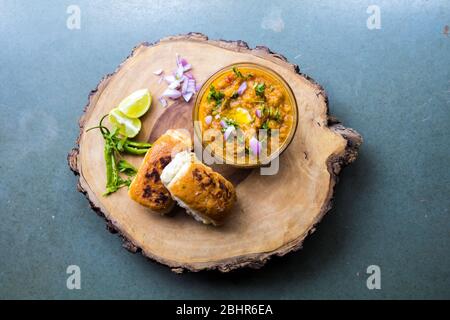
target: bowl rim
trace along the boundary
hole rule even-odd
[[[264,158],[264,164],[260,159],[255,163],[250,163],[238,164],[233,162],[229,162],[226,158],[211,152],[211,150],[209,150],[212,157],[223,162],[223,164],[238,168],[255,168],[269,165],[276,158],[280,156],[290,145],[296,133],[298,125],[298,106],[296,97],[289,83],[276,71],[264,65],[254,62],[242,61],[230,64],[219,69],[210,75],[202,84],[195,99],[192,113],[192,117],[194,136],[200,139],[202,147],[202,151],[206,150],[211,147],[206,146],[201,135],[201,127],[198,126],[198,112],[201,101],[206,91],[205,87],[210,85],[215,80],[225,71],[239,66],[252,68],[253,67],[261,69],[273,76],[284,85],[293,103],[293,107],[294,123],[287,137],[282,145],[276,151],[271,153],[268,157]]]

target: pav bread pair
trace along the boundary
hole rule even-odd
[[[190,152],[192,145],[189,133],[179,130],[169,130],[158,139],[157,139],[145,156],[141,166],[129,189],[129,196],[135,201],[158,213],[163,214],[170,212],[174,205],[175,201],[197,220],[206,224],[220,225],[229,213],[236,199],[236,193],[233,185],[221,175],[200,162],[196,157],[194,153]]]

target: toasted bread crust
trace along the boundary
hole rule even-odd
[[[175,130],[168,130],[165,134],[155,141],[152,147],[146,154],[139,170],[130,186],[128,193],[131,199],[145,206],[158,213],[163,214],[168,212],[174,207],[174,201],[171,197],[169,192],[164,186],[160,179],[160,175],[162,171],[172,159],[172,156],[178,152],[191,149],[191,139],[184,132]]]
[[[210,168],[199,162],[195,162],[190,164],[189,168],[183,176],[172,182],[167,186],[173,197],[182,202],[185,206],[189,207],[190,211],[200,216],[206,223],[210,222],[216,225],[222,224],[225,218],[229,213],[236,199],[236,194],[234,186],[220,174],[215,172]]]

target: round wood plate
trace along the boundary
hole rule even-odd
[[[152,44],[144,43],[137,46],[129,57],[111,74],[103,78],[96,89],[91,92],[88,103],[79,122],[80,132],[76,147],[68,155],[69,166],[79,177],[78,189],[86,195],[93,209],[106,218],[109,231],[118,232],[124,239],[124,246],[132,252],[140,251],[146,256],[168,266],[174,271],[215,269],[225,272],[241,267],[260,267],[274,255],[280,256],[300,248],[303,241],[330,208],[338,173],[343,166],[355,160],[362,138],[356,131],[344,127],[328,115],[327,97],[322,87],[306,76],[301,74],[297,66],[289,63],[283,56],[272,52],[266,47],[249,48],[245,42],[214,41],[201,34],[191,34],[169,37]],[[169,128],[187,128],[192,132],[191,116],[194,98],[189,103],[174,101],[165,109],[156,101],[166,87],[166,83],[158,84],[158,78],[152,72],[161,68],[167,72],[174,69],[176,52],[193,64],[193,73],[199,83],[205,81],[210,75],[223,66],[242,61],[260,63],[278,72],[291,86],[298,102],[299,120],[297,132],[290,146],[280,158],[278,174],[274,175],[261,175],[259,169],[245,170],[222,166],[215,167],[235,184],[238,199],[233,212],[224,226],[217,228],[200,224],[179,209],[171,216],[160,216],[132,201],[128,196],[125,188],[107,197],[102,196],[105,186],[105,168],[103,154],[103,141],[101,135],[94,131],[86,133],[85,129],[93,126],[125,97],[137,89],[148,88],[152,92],[154,99],[151,109],[143,118],[143,128],[136,139],[153,141]],[[143,158],[130,156],[126,159],[138,166]]]

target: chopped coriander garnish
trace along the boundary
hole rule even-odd
[[[245,76],[235,67],[232,68],[232,69],[236,76],[237,77],[242,79],[247,80],[253,77],[253,74],[250,73]]]
[[[232,68],[232,69],[235,74],[238,78],[244,78],[244,77],[240,71],[235,67]]]
[[[214,100],[216,103],[216,105],[220,105],[225,95],[221,92],[216,90],[214,86],[212,84],[210,87],[210,92],[209,92],[207,97],[208,101]]]
[[[281,114],[279,109],[277,108],[275,111],[274,115],[273,116],[274,119],[279,122],[281,119]]]
[[[256,95],[261,96],[259,97],[264,97],[265,85],[264,83],[255,83],[253,87],[255,90]]]
[[[270,107],[268,108],[264,107],[262,112],[263,112],[264,115],[266,115],[271,119],[275,120],[279,122],[281,119],[281,113],[279,109],[280,108],[274,108]]]
[[[227,125],[228,126],[234,126],[235,128],[239,127],[238,123],[235,120],[227,118],[223,118],[223,119]]]

